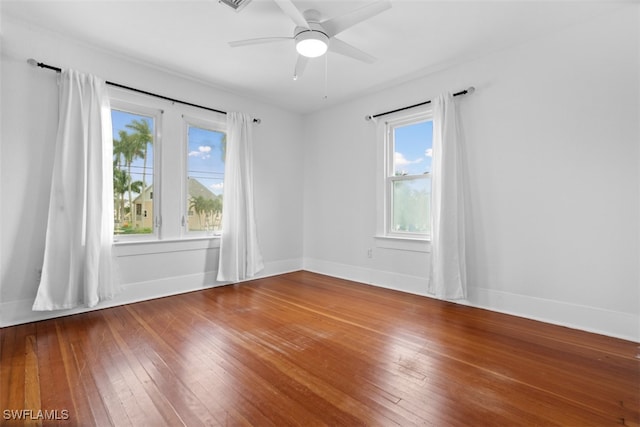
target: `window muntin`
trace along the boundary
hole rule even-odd
[[[219,235],[221,230],[224,177],[224,165],[226,150],[226,134],[222,126],[186,119],[186,144],[186,213],[184,223],[187,233],[192,234]]]
[[[114,209],[114,235],[154,235],[154,222],[155,202],[153,198],[153,191],[155,178],[154,155],[154,150],[156,139],[156,118],[152,115],[126,109],[112,108],[113,140],[113,169]]]
[[[430,114],[424,113],[389,121],[386,126],[386,139],[385,196],[384,194],[386,216],[385,225],[385,235],[391,237],[398,237],[427,239],[430,235],[431,185],[431,172],[433,125]]]

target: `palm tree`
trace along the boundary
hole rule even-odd
[[[215,197],[212,201],[212,214],[213,220],[212,220],[214,229],[215,228],[217,224],[218,225],[218,227],[221,221],[222,205],[222,198],[220,197]]]
[[[122,151],[121,143],[119,140],[113,139],[113,176],[114,198],[114,206],[117,207],[117,213],[114,214],[116,222],[121,222],[123,218],[124,200],[124,194],[125,192],[124,185],[121,185],[126,179],[120,175],[126,175],[125,171],[121,169]]]
[[[136,146],[142,150],[142,156],[140,156],[143,160],[143,174],[142,178],[143,186],[143,190],[141,194],[141,200],[142,206],[145,206],[146,190],[147,186],[146,181],[146,170],[147,164],[148,146],[153,144],[153,134],[149,124],[149,120],[141,119],[140,120],[136,119],[125,126],[134,132],[131,136]]]
[[[206,213],[207,207],[207,199],[200,195],[201,196],[192,197],[190,201],[189,210],[193,210],[196,215],[198,215],[198,223],[202,229],[202,223],[201,218],[203,213]]]
[[[114,214],[116,223],[121,223],[123,219],[124,205],[124,195],[126,191],[128,184],[128,174],[123,170],[118,167],[116,162],[114,162],[113,177],[114,206],[116,210],[115,215]]]
[[[133,183],[131,177],[131,165],[135,159],[143,156],[144,152],[138,144],[138,141],[125,131],[123,130],[119,130],[119,140],[114,139],[114,154],[118,153],[116,161],[119,165],[122,160],[127,168],[127,173],[129,177],[127,184],[127,188],[129,199],[130,210],[133,222],[135,226],[135,218],[131,204],[133,203],[132,191],[133,189],[132,185]]]
[[[214,204],[213,199],[211,199],[207,198],[204,203],[205,221],[205,227],[208,231],[210,224],[212,225],[214,213]],[[210,216],[211,218],[211,223],[209,220]]]
[[[140,193],[142,186],[142,181],[133,181],[130,175],[124,170],[118,167],[116,162],[114,162],[113,183],[115,203],[114,204],[117,209],[117,213],[116,217],[118,222],[122,223],[124,218],[125,208],[125,199],[124,197],[130,187],[132,192]]]

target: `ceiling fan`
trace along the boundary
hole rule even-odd
[[[298,56],[294,72],[294,80],[302,75],[309,59],[324,55],[328,50],[367,63],[375,62],[376,58],[345,42],[335,37],[339,33],[390,8],[391,4],[389,0],[379,0],[354,10],[344,15],[329,19],[321,20],[321,15],[317,10],[309,9],[301,13],[291,0],[274,0],[283,12],[296,24],[292,37],[270,37],[256,38],[229,42],[230,47],[236,47],[294,40]]]

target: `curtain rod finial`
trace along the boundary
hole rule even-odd
[[[28,60],[27,58],[27,63],[32,66],[35,67],[39,64],[38,63],[35,59],[31,58],[29,58]]]
[[[366,121],[371,121],[373,118],[373,116],[371,115],[366,115],[365,118]]]

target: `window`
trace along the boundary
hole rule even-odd
[[[153,215],[154,209],[153,193],[154,175],[154,161],[155,117],[119,109],[112,109],[113,137],[113,168],[114,204],[114,235],[138,234],[147,235],[154,233]]]
[[[208,234],[219,235],[221,230],[222,212],[222,199],[224,180],[224,165],[226,150],[226,134],[223,129],[209,124],[206,128],[202,125],[196,125],[192,119],[186,119],[187,180],[186,199],[186,207],[187,217],[184,221],[187,232],[191,234]]]
[[[428,239],[430,234],[432,151],[433,125],[430,113],[421,113],[394,119],[387,122],[385,126],[384,145],[384,197],[384,227],[383,236],[388,237],[415,239]]]
[[[146,243],[131,245],[142,253],[157,242],[163,242],[174,248],[178,241],[214,237],[221,234],[222,200],[224,177],[224,161],[226,146],[226,119],[223,115],[117,88],[110,88],[114,146],[113,157],[114,179],[114,241]],[[209,243],[183,242],[178,246],[209,245]]]

